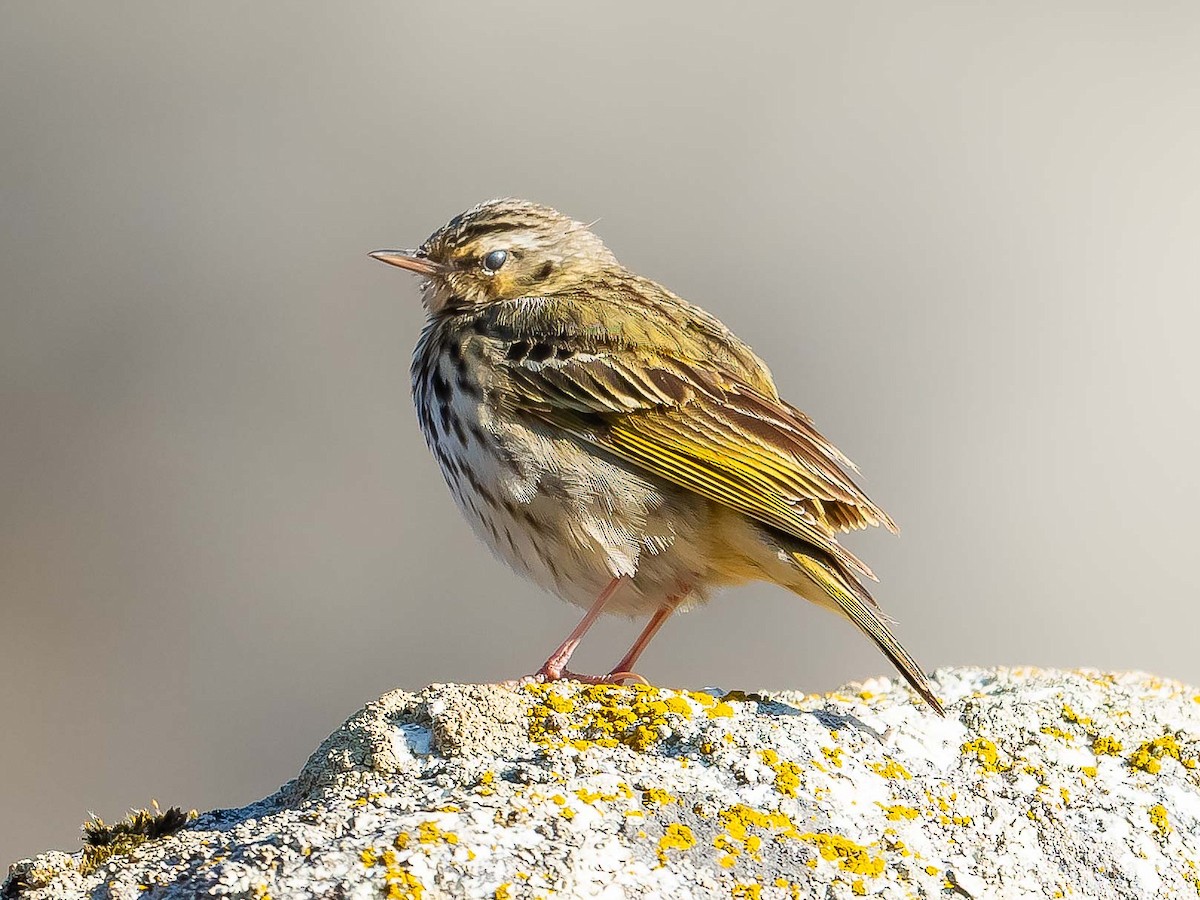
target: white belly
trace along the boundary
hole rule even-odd
[[[614,461],[601,458],[569,438],[555,438],[519,423],[497,422],[484,400],[457,393],[448,400],[446,416],[430,393],[418,384],[415,391],[418,410],[433,400],[432,411],[420,415],[422,427],[458,505],[479,538],[506,563],[544,589],[576,604],[587,608],[608,583],[617,576],[629,576],[632,582],[614,595],[608,610],[633,616],[651,613],[669,596],[687,592],[690,606],[705,598],[711,575],[704,528],[712,506],[702,499],[648,480]]]

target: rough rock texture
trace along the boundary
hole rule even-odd
[[[177,834],[152,840],[84,875],[79,854],[49,853],[12,867],[3,897],[178,897],[206,893],[252,897],[534,898],[545,897],[901,898],[1153,897],[1200,896],[1200,692],[1143,674],[962,669],[941,671],[936,680],[951,714],[943,721],[912,702],[907,689],[883,680],[850,686],[828,697],[785,693],[753,695],[558,684],[521,687],[448,685],[388,694],[356,713],[315,752],[299,776],[274,795],[244,808],[204,813]]]

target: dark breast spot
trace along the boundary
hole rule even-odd
[[[527,358],[532,361],[537,362],[543,362],[550,358],[554,353],[554,349],[550,344],[540,342],[532,345],[529,350]]]
[[[434,441],[431,445],[434,453],[439,463],[444,470],[451,470],[453,467],[452,459],[448,454],[439,441]]]
[[[465,448],[467,445],[467,436],[461,423],[460,419],[456,416],[451,416],[450,424],[454,433],[458,440],[460,445]]]
[[[460,392],[469,397],[476,399],[482,398],[482,391],[466,372],[460,372],[456,380],[456,385]]]
[[[524,358],[529,353],[531,344],[527,341],[521,340],[510,345],[506,353],[506,358],[510,360],[518,361]]]
[[[541,535],[545,535],[549,530],[548,525],[535,515],[527,510],[521,510],[521,516],[526,525],[534,532]]]
[[[418,417],[423,430],[426,435],[431,435],[434,431],[434,422],[431,405],[426,402],[422,399],[417,405]]]
[[[486,448],[492,446],[492,441],[480,425],[474,422],[469,422],[467,427],[472,438],[480,445]]]
[[[434,393],[438,400],[443,404],[447,403],[450,399],[451,395],[451,389],[449,384],[439,371],[435,371],[432,378],[432,385]]]

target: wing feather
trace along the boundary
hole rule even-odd
[[[819,547],[864,576],[874,578],[868,567],[837,542],[836,534],[879,524],[895,531],[894,522],[859,489],[846,470],[853,465],[815,429],[807,416],[779,399],[695,363],[611,348],[564,359],[506,361],[518,408],[551,427],[611,453],[640,468]]]

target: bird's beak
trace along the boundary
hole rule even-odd
[[[446,271],[444,266],[424,256],[418,255],[418,251],[406,250],[379,250],[368,254],[373,258],[382,262],[425,276],[433,276]]]

